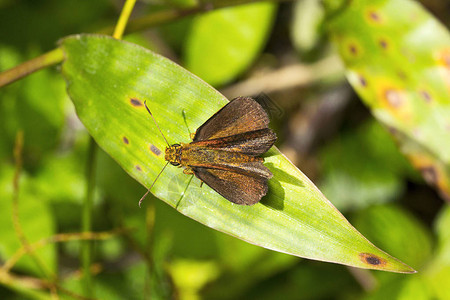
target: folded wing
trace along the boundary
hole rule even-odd
[[[268,178],[256,175],[243,174],[227,170],[219,169],[213,169],[201,167],[195,167],[193,170],[195,175],[218,193],[231,202],[241,205],[253,205],[260,201],[263,196],[266,195],[268,189],[267,182]]]
[[[192,144],[201,147],[206,147],[209,149],[238,152],[248,155],[255,156],[265,153],[269,150],[276,140],[276,134],[269,128],[265,128],[263,129],[241,133],[235,135],[219,138],[205,140],[196,142],[192,142]]]
[[[197,129],[193,142],[231,136],[246,132],[269,128],[268,127],[269,121],[268,115],[259,103],[249,97],[237,97],[216,113],[201,126]]]

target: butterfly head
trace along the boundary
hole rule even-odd
[[[171,164],[175,166],[177,166],[181,165],[181,158],[182,146],[179,144],[174,144],[166,148],[165,153],[165,160],[169,162]]]

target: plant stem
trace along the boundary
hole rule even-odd
[[[113,35],[113,37],[117,39],[121,39],[125,30],[127,24],[130,16],[135,4],[136,0],[127,0],[123,8],[120,16],[115,28]]]
[[[93,194],[95,186],[95,170],[97,150],[96,144],[93,138],[91,136],[89,145],[87,163],[87,174],[86,178],[87,182],[87,186],[85,202],[83,207],[82,224],[82,228],[83,232],[90,232],[92,228],[92,214],[91,214],[93,203]],[[92,258],[92,241],[84,241],[82,248],[82,261],[84,273],[84,291],[86,296],[91,298],[93,295],[93,284],[90,269]],[[123,8],[117,24],[113,33],[113,37],[117,39],[121,39],[132,11],[134,7],[136,0],[127,0]]]
[[[40,56],[25,62],[15,67],[4,72],[0,73],[0,87],[5,86],[15,81],[28,75],[29,74],[49,66],[62,62],[64,58],[64,54],[61,48],[57,48]]]
[[[155,12],[131,21],[128,25],[126,33],[130,33],[138,31],[158,25],[167,23],[171,21],[177,20],[187,16],[198,14],[198,13],[210,10],[202,6],[190,8],[184,9],[172,9],[160,11]]]
[[[86,195],[83,206],[82,219],[82,233],[91,232],[92,226],[92,215],[91,213],[93,205],[93,194],[95,186],[95,170],[97,149],[94,139],[90,138],[87,161],[87,165],[86,180],[87,184],[86,189]],[[93,296],[93,291],[92,278],[90,268],[92,257],[92,242],[88,240],[83,242],[81,251],[83,271],[84,285],[83,283],[84,291],[84,295],[90,298]]]

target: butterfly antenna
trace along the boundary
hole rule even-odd
[[[146,197],[147,196],[154,185],[159,177],[162,173],[168,164],[170,162],[167,162],[159,173],[150,187],[151,188],[148,188],[147,192],[143,195],[139,201],[139,207],[141,207],[141,204],[142,202]]]
[[[151,116],[155,123],[157,127],[164,139],[167,145],[170,147],[170,145],[167,140],[163,133],[162,132],[156,120],[153,115],[149,109],[146,104],[146,99],[144,102],[144,105],[148,112]]]

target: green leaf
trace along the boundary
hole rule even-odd
[[[247,69],[261,51],[265,44],[276,12],[276,4],[268,2],[260,2],[217,10],[199,16],[195,18],[186,40],[185,49],[185,67],[212,85],[217,86],[222,85],[230,81]]]
[[[378,120],[387,126],[399,143],[402,151],[422,174],[428,183],[437,187],[443,198],[450,200],[450,135],[450,33],[416,1],[404,0],[359,0],[343,5],[340,10],[336,10],[328,19],[328,28],[346,65],[348,79],[350,83]],[[327,8],[336,7],[336,1],[325,1]]]
[[[63,40],[61,44],[66,57],[61,70],[67,82],[69,94],[74,103],[78,116],[99,145],[122,166],[127,173],[148,188],[165,164],[163,151],[166,143],[143,106],[145,100],[170,143],[189,142],[189,133],[186,124],[192,129],[197,128],[228,102],[224,97],[204,82],[169,60],[141,47],[105,36],[77,35]],[[269,182],[269,193],[261,202],[253,206],[240,206],[229,202],[206,185],[200,186],[199,180],[183,173],[181,169],[171,166],[167,167],[152,189],[152,193],[180,212],[210,227],[263,247],[307,258],[344,264],[359,267],[401,272],[414,272],[411,268],[376,248],[354,229],[309,180],[274,147],[266,155],[265,164],[275,176]]]

